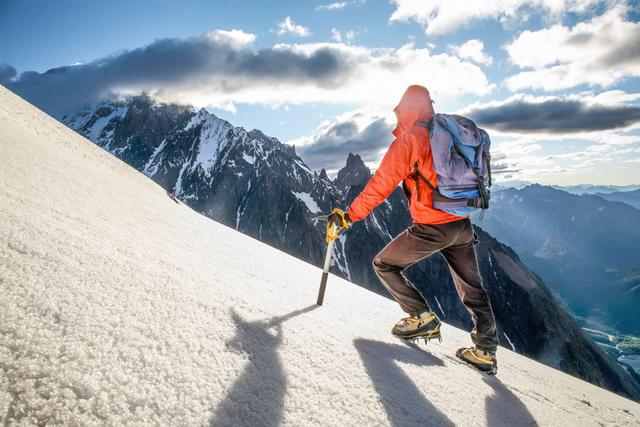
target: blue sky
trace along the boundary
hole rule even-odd
[[[640,183],[640,28],[638,3],[589,0],[487,1],[472,3],[457,0],[329,1],[184,1],[43,2],[3,0],[0,4],[0,72],[1,83],[54,114],[100,96],[127,95],[146,90],[163,101],[186,102],[201,106],[239,126],[257,128],[286,142],[295,143],[299,154],[314,168],[336,169],[345,162],[347,151],[358,151],[373,169],[391,140],[394,116],[391,110],[408,84],[425,84],[434,96],[437,111],[470,113],[491,133],[496,167],[503,179],[524,179],[551,184],[603,183],[618,184]],[[42,74],[49,69],[77,64],[63,75]],[[219,63],[230,55],[242,58],[232,65]],[[282,78],[273,75],[282,68]]]

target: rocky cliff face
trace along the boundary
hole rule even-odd
[[[172,105],[159,105],[144,97],[138,97],[124,103],[103,103],[71,116],[62,117],[64,122],[159,183],[170,193],[201,213],[264,242],[316,265],[321,264],[325,249],[324,226],[313,219],[317,214],[329,212],[333,207],[345,207],[362,189],[371,174],[358,155],[349,155],[346,166],[332,182],[323,171],[319,174],[308,169],[293,148],[256,130],[246,131],[202,110]],[[484,280],[496,315],[503,345],[594,383],[634,398],[640,398],[640,388],[628,374],[585,336],[572,318],[555,301],[542,281],[524,266],[512,250],[479,229],[478,255]],[[359,285],[386,296],[370,265],[375,253],[411,223],[403,193],[398,189],[367,218],[356,224],[336,242],[332,271]],[[469,329],[471,324],[468,314],[458,299],[444,260],[438,254],[408,270],[408,276],[446,322]]]

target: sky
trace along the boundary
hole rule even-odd
[[[344,165],[349,151],[359,154],[374,170],[393,138],[395,116],[392,110],[409,84],[421,84],[430,89],[437,112],[468,115],[489,132],[497,181],[524,180],[546,184],[640,184],[640,1],[585,0],[485,0],[479,3],[459,0],[231,1],[124,1],[94,2],[61,0],[56,2],[0,0],[0,83],[57,117],[108,97],[124,97],[144,92],[161,102],[187,103],[202,107],[237,126],[258,129],[296,147],[297,153],[314,169],[326,168],[331,174]]]

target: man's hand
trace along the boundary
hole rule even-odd
[[[328,217],[328,227],[335,225],[338,230],[346,229],[351,226],[351,222],[347,213],[344,212],[340,209],[336,207]]]
[[[342,231],[347,229],[351,226],[351,222],[349,218],[348,213],[344,213],[341,209],[335,208],[332,212],[327,219],[327,232],[326,239],[328,243],[336,239]]]

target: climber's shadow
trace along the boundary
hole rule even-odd
[[[249,322],[240,317],[233,309],[231,314],[237,328],[235,336],[227,342],[227,346],[235,350],[246,353],[249,359],[247,366],[242,374],[234,383],[222,402],[213,410],[213,414],[209,422],[210,426],[275,426],[280,425],[283,412],[284,398],[287,383],[282,364],[277,351],[278,347],[282,342],[282,323],[293,317],[310,311],[319,307],[314,305],[263,321]]]
[[[396,362],[415,364],[421,366],[444,366],[442,360],[420,349],[413,344],[400,345],[365,339],[355,339],[354,344],[359,353],[368,374],[372,380],[383,404],[390,424],[394,426],[409,426],[426,425],[449,426],[455,425],[445,415],[426,399],[423,393],[402,369],[398,366]],[[425,384],[424,390],[430,391],[429,384]]]
[[[486,377],[482,379],[493,389],[494,394],[490,395],[485,398],[485,408],[487,425],[492,426],[537,426],[538,424],[524,404],[501,382],[499,378],[495,377]]]

